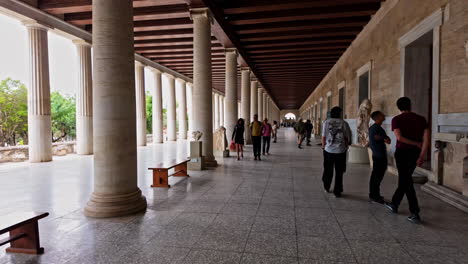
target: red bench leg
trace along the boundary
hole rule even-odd
[[[166,169],[156,169],[154,170],[153,171],[153,185],[152,183],[151,187],[164,187],[169,188],[170,186],[168,183],[168,170]]]
[[[23,225],[15,229],[10,231],[10,237],[19,236],[17,235],[25,234],[26,236],[11,242],[11,247],[7,248],[5,252],[14,253],[39,254],[44,254],[44,249],[40,245],[39,234],[38,221],[34,221]]]
[[[189,177],[189,175],[187,173],[187,163],[183,163],[174,167],[175,171],[175,173],[171,175],[173,176],[184,176]]]

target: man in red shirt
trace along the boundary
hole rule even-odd
[[[428,124],[425,118],[411,111],[411,100],[407,97],[402,97],[397,100],[397,106],[401,114],[393,118],[392,123],[392,129],[397,139],[395,155],[395,160],[398,172],[398,186],[392,198],[391,203],[384,204],[392,213],[398,213],[398,208],[404,196],[407,197],[411,214],[407,219],[413,223],[420,223],[421,220],[419,214],[420,210],[415,190],[412,176],[416,166],[422,166],[430,144],[430,133]]]

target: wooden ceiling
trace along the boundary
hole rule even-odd
[[[225,66],[224,47],[237,47],[240,54],[239,67],[248,65],[281,109],[298,109],[378,9],[383,0],[213,0],[134,0],[135,52],[189,77],[193,77],[193,25],[188,12],[191,7],[209,7],[215,18],[212,30],[212,55],[213,87],[220,91],[224,91],[225,81]],[[92,31],[91,0],[38,0],[38,8],[81,28]]]

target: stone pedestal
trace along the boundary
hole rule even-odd
[[[200,141],[191,141],[189,147],[189,157],[190,161],[188,164],[188,169],[191,170],[203,170],[204,168],[204,159],[202,155],[202,142]]]
[[[369,156],[368,152],[367,147],[364,147],[356,145],[351,145],[350,147],[349,145],[348,156],[348,161],[349,163],[362,164],[369,164]]]

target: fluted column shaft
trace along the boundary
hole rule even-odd
[[[262,94],[262,111],[263,115],[262,116],[262,120],[265,120],[263,119],[268,118],[267,107],[267,95],[264,91]]]
[[[78,89],[76,95],[76,150],[77,154],[84,155],[88,155],[93,154],[93,123],[92,121],[93,117],[92,96],[92,77],[91,54],[91,45],[83,41],[79,40],[80,41],[74,41],[76,47],[78,60]]]
[[[250,86],[251,97],[250,114],[250,120],[253,120],[253,116],[256,114],[258,114],[258,82],[256,81],[251,81]]]
[[[154,80],[154,85],[152,88],[152,95],[153,93],[152,102],[152,128],[153,142],[154,144],[159,143],[163,143],[163,113],[162,108],[163,110],[162,97],[162,72],[156,69],[152,69],[153,76]]]
[[[214,130],[218,129],[220,125],[220,115],[219,98],[219,94],[215,93],[214,96],[214,121],[215,127],[214,125]]]
[[[168,141],[176,141],[177,139],[176,122],[177,122],[176,111],[176,107],[175,84],[175,80],[173,76],[168,74],[165,74],[168,94],[167,103],[167,137]]]
[[[225,127],[224,120],[224,96],[220,95],[219,97],[220,113],[220,126]]]
[[[259,88],[258,91],[258,116],[259,120],[263,120],[263,88]]]
[[[146,132],[147,128],[146,119],[146,101],[145,88],[144,65],[139,62],[135,62],[135,79],[136,101],[136,105],[137,127],[137,146],[147,146]]]
[[[133,0],[94,0],[92,4],[93,28],[93,99],[94,149],[94,189],[90,199],[85,208],[85,214],[94,217],[115,217],[138,212],[146,209],[146,200],[137,186],[137,160],[136,127],[135,73],[133,39]]]
[[[190,136],[191,138],[191,134],[194,130],[193,129],[193,102],[192,100],[193,86],[191,83],[187,83],[187,104],[188,122],[188,133]]]
[[[225,119],[226,133],[228,140],[231,137],[238,118],[237,103],[238,100],[237,95],[237,50],[233,49],[226,49],[225,53],[226,59],[226,71],[225,96],[226,94],[225,103]]]
[[[28,103],[28,130],[29,162],[44,162],[52,160],[51,113],[50,90],[48,51],[48,28],[33,22],[31,23],[25,23],[28,32],[29,68]]]
[[[241,71],[241,116],[244,120],[246,125],[250,124],[250,69],[244,67]],[[245,133],[244,137],[246,145],[247,144],[251,144],[251,136],[250,129],[244,129]]]
[[[185,81],[181,79],[177,79],[177,93],[179,96],[178,100],[179,104],[178,116],[179,124],[179,139],[187,139],[187,126],[188,128],[187,119],[187,98],[186,87],[186,83]]]

